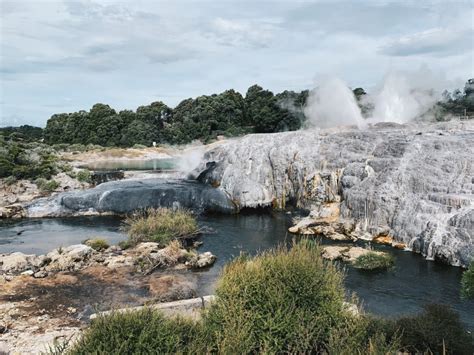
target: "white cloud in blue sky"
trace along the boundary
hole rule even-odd
[[[320,76],[335,75],[341,77],[352,86],[362,86],[370,90],[389,69],[406,70],[425,65],[451,79],[465,80],[473,75],[473,1],[314,1],[155,1],[149,0],[111,1],[75,0],[53,1],[16,1],[1,0],[0,51],[0,125],[34,124],[42,126],[53,113],[88,109],[96,102],[107,103],[117,109],[134,108],[160,99],[172,107],[184,98],[216,93],[232,87],[243,93],[250,85],[257,83],[276,92],[288,89],[297,91],[313,87]]]

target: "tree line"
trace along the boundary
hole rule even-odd
[[[157,143],[184,144],[198,139],[206,143],[220,135],[233,136],[249,133],[265,133],[299,129],[304,119],[303,108],[309,91],[298,92],[288,91],[275,95],[270,91],[256,85],[250,87],[244,97],[234,90],[227,90],[220,94],[206,95],[183,100],[173,109],[160,101],[138,107],[136,111],[126,110],[118,112],[108,105],[97,103],[89,111],[55,114],[48,120],[44,133],[45,142],[51,144],[63,143],[74,144],[92,144],[104,146],[119,146],[128,147],[138,144],[150,146],[153,141]]]
[[[300,92],[286,91],[276,94],[257,85],[249,87],[244,96],[232,89],[216,94],[184,99],[174,109],[159,101],[139,107],[135,110],[123,110],[118,112],[107,104],[96,103],[89,111],[82,110],[77,112],[54,114],[48,121],[45,129],[29,126],[0,128],[0,135],[13,140],[35,141],[43,138],[46,144],[75,144],[130,147],[138,144],[148,146],[155,142],[159,144],[182,144],[197,140],[208,142],[222,135],[230,137],[251,133],[269,133],[300,129],[305,122],[304,107],[310,91],[306,90]],[[452,92],[444,91],[442,100],[436,104],[437,118],[442,119],[448,115],[463,116],[474,116],[474,79],[469,79],[463,90],[457,89]],[[364,114],[369,110],[362,99],[366,94],[363,88],[355,88],[353,92]]]

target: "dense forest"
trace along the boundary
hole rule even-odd
[[[43,139],[46,144],[75,144],[130,147],[138,144],[149,146],[154,142],[158,144],[184,144],[198,139],[206,143],[220,135],[229,136],[236,136],[248,133],[267,133],[299,129],[304,124],[305,118],[303,111],[309,93],[307,89],[301,92],[287,91],[276,94],[257,85],[253,85],[247,91],[245,97],[231,88],[219,94],[205,95],[181,101],[175,108],[171,108],[161,101],[138,107],[135,111],[129,110],[117,111],[108,105],[97,103],[88,111],[54,114],[48,121],[45,129],[29,126],[0,128],[0,134],[9,139],[29,141]],[[445,90],[442,100],[436,104],[437,117],[442,118],[449,114],[461,116],[474,111],[474,79],[469,79],[463,90],[456,90],[451,93]],[[362,88],[352,90],[364,114],[369,108],[363,104],[366,93]]]

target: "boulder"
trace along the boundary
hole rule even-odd
[[[10,254],[0,255],[0,270],[5,273],[9,273],[13,274],[20,273],[29,269],[36,264],[36,259],[37,259],[36,255],[27,255],[20,252],[15,252]]]
[[[186,262],[186,265],[192,268],[203,268],[208,267],[213,265],[217,258],[217,257],[210,252],[206,252],[201,254],[196,255]]]

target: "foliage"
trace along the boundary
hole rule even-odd
[[[131,244],[134,245],[140,242],[149,241],[157,242],[161,244],[166,245],[174,239],[188,236],[198,233],[198,227],[196,219],[188,210],[178,210],[174,211],[170,209],[164,208],[155,209],[151,208],[127,217],[124,223],[124,230],[126,230],[130,239]]]
[[[320,353],[348,355],[357,354],[369,354],[428,353],[441,354],[444,346],[448,354],[472,354],[472,338],[464,329],[458,315],[447,307],[436,305],[428,305],[421,314],[397,319],[386,319],[349,313],[344,302],[343,274],[333,265],[321,258],[319,245],[304,239],[290,248],[280,247],[252,258],[242,255],[226,266],[217,286],[217,298],[208,310],[204,311],[200,323],[189,320],[164,318],[160,312],[147,309],[134,312],[115,313],[97,318],[69,352],[73,354],[100,353],[204,353]]]
[[[443,99],[437,104],[438,112],[438,119],[443,119],[445,115],[449,114],[457,116],[463,116],[466,114],[474,115],[474,79],[469,79],[465,84],[464,88],[462,91],[458,89],[454,90],[452,93],[448,91],[443,91]]]
[[[474,262],[473,260],[470,264],[469,268],[465,271],[463,273],[461,283],[461,296],[466,299],[474,299]]]
[[[370,252],[359,256],[355,261],[354,266],[358,268],[367,270],[384,269],[388,269],[394,265],[394,257],[387,253]]]
[[[4,136],[6,139],[16,141],[22,141],[27,142],[40,141],[43,137],[43,129],[39,127],[36,127],[28,125],[24,125],[17,127],[0,127],[0,136]]]
[[[109,246],[108,242],[105,239],[101,238],[92,238],[94,239],[89,239],[85,240],[83,244],[87,245],[88,246],[97,251],[102,251],[110,247]]]
[[[191,320],[181,318],[167,319],[159,312],[146,308],[138,311],[118,312],[105,316],[100,316],[94,320],[81,338],[68,353],[73,354],[96,354],[100,353],[129,354],[160,354],[193,353],[189,349],[189,345],[193,344],[199,333],[199,326]]]
[[[132,147],[136,145],[149,146],[154,142],[161,143],[187,143],[198,139],[207,143],[219,135],[232,136],[255,132],[273,132],[298,129],[304,119],[303,108],[308,92],[297,93],[288,91],[276,95],[255,85],[249,89],[245,98],[234,90],[227,90],[219,94],[207,95],[182,100],[173,110],[160,101],[138,107],[136,111],[126,110],[117,113],[111,106],[97,103],[89,111],[55,114],[48,120],[44,133],[45,141],[56,146],[67,143],[72,144]]]
[[[16,181],[16,179],[12,176],[8,176],[4,181],[4,183],[8,186],[13,185]]]
[[[410,353],[424,353],[445,354],[444,349],[449,354],[472,354],[474,350],[473,338],[465,329],[457,313],[447,306],[436,304],[427,304],[422,312],[416,315],[394,319],[387,319],[375,318],[371,319],[368,328],[368,334],[376,332],[382,332],[387,335],[387,340],[394,338],[398,338],[400,343],[400,348]]]
[[[85,182],[90,183],[91,181],[91,174],[89,170],[88,169],[84,169],[77,172],[76,175],[77,180],[81,182]]]
[[[52,192],[56,190],[60,185],[57,181],[53,180],[47,180],[43,178],[39,178],[35,180],[35,183],[42,193],[43,192]]]
[[[337,330],[352,327],[358,320],[345,309],[344,302],[343,276],[334,265],[321,259],[319,246],[309,241],[303,241],[288,249],[284,247],[265,252],[254,258],[242,256],[226,266],[217,287],[216,293],[219,298],[204,316],[209,344],[216,344],[210,352],[229,353],[307,353],[323,351],[331,338],[331,334]]]
[[[42,144],[17,142],[0,139],[0,177],[7,177],[12,176],[16,179],[33,179],[40,178],[50,179],[52,175],[58,173],[59,169],[56,156],[51,148]]]

